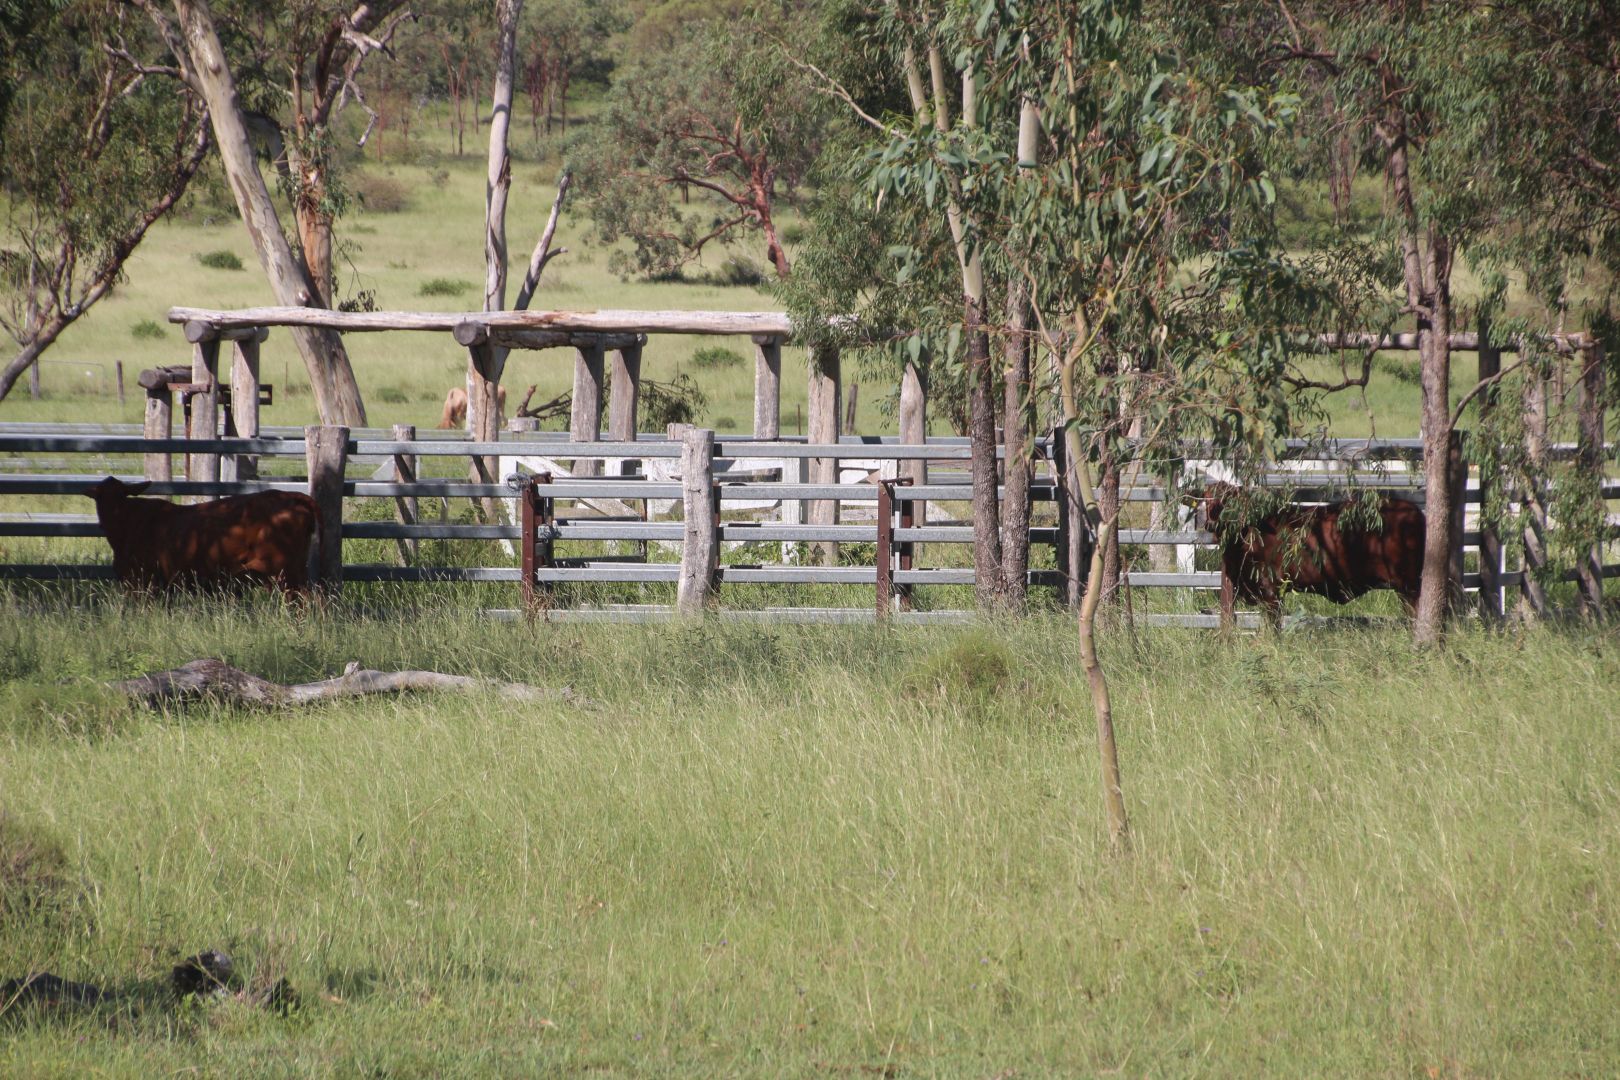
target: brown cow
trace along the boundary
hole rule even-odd
[[[1198,501],[1203,525],[1215,533],[1221,550],[1224,572],[1242,598],[1262,605],[1273,625],[1280,625],[1282,588],[1322,595],[1342,605],[1377,587],[1397,590],[1410,615],[1419,597],[1424,548],[1425,518],[1423,511],[1409,502],[1384,497],[1377,510],[1382,525],[1375,531],[1355,528],[1345,520],[1353,504],[1343,501],[1314,506],[1291,505],[1253,521],[1239,511],[1247,493],[1228,484],[1213,484]]]
[[[453,387],[447,392],[438,429],[451,429],[464,426],[468,409],[468,395],[463,387]],[[507,393],[505,386],[497,386],[497,427],[502,426],[505,410]]]
[[[183,584],[217,587],[240,582],[277,585],[295,593],[306,593],[320,525],[320,512],[315,501],[303,493],[270,491],[234,496],[188,507],[163,500],[132,498],[149,487],[149,483],[126,484],[110,476],[84,492],[95,501],[99,523],[111,547],[116,575],[126,586],[168,588]]]

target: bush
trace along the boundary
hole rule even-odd
[[[234,252],[222,249],[198,254],[197,259],[204,267],[223,270],[240,271],[245,268],[241,260]]]
[[[734,417],[728,416],[723,416],[718,418],[712,423],[715,430],[723,432],[732,432],[738,430],[738,422]]]
[[[409,192],[407,187],[395,178],[364,173],[360,173],[351,178],[350,187],[368,213],[399,213],[409,206]]]
[[[708,346],[697,350],[691,357],[691,366],[700,369],[715,369],[736,366],[744,363],[744,357],[735,350],[722,346]]]
[[[144,319],[134,324],[131,330],[131,336],[136,339],[160,340],[166,337],[166,332],[158,323],[150,319]]]
[[[714,276],[715,283],[726,286],[758,286],[766,282],[765,274],[758,265],[751,260],[737,255],[730,255]]]
[[[464,279],[434,278],[422,284],[419,289],[419,296],[443,296],[452,297],[464,295],[475,288],[474,284]]]
[[[380,387],[377,395],[379,400],[388,404],[406,404],[411,400],[407,392],[401,387],[393,385]]]

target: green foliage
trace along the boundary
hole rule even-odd
[[[692,367],[702,370],[727,368],[739,366],[744,363],[744,357],[735,350],[722,346],[706,346],[696,350],[689,359]]]
[[[150,319],[142,319],[133,325],[130,332],[132,337],[138,340],[161,340],[167,336],[166,332],[160,324]]]
[[[473,282],[462,279],[456,279],[437,277],[422,283],[418,290],[418,295],[434,297],[441,296],[452,297],[461,296],[473,291],[476,287]]]
[[[198,254],[197,258],[198,262],[205,267],[212,269],[235,271],[241,271],[245,268],[242,260],[232,251],[224,249],[218,249]]]
[[[615,254],[615,269],[623,275],[667,274],[699,258],[709,245],[730,245],[746,232],[780,277],[785,277],[786,256],[768,235],[782,206],[791,205],[819,149],[826,110],[804,72],[790,62],[775,40],[793,34],[796,18],[790,9],[769,4],[749,8],[734,19],[702,18],[670,20],[656,47],[636,51],[634,61],[616,77],[601,118],[575,148],[573,161],[598,240],[608,245],[629,239],[632,248]],[[731,284],[754,284],[762,280],[753,264],[729,261],[721,277]]]

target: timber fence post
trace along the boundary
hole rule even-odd
[[[321,517],[317,581],[324,592],[335,593],[342,587],[342,522],[344,475],[350,429],[344,426],[307,426],[305,430],[307,464],[309,475],[309,493],[318,505]]]
[[[782,339],[773,335],[755,335],[751,338],[755,346],[755,379],[753,435],[758,440],[775,441],[780,437],[780,384]]]
[[[242,438],[257,439],[260,432],[260,344],[268,338],[268,329],[256,328],[251,336],[234,338],[232,342],[231,406],[230,417],[231,433]],[[257,479],[257,454],[237,454],[231,458],[230,467],[234,472],[233,480]]]
[[[610,351],[611,392],[608,427],[608,439],[617,442],[632,442],[637,440],[639,393],[643,345],[638,343]]]
[[[828,444],[836,448],[839,441],[841,361],[839,350],[830,346],[811,349],[809,360],[808,415],[808,442],[812,444]],[[835,457],[812,458],[810,479],[813,484],[834,485],[839,484],[839,460]],[[810,524],[836,525],[839,515],[839,500],[821,500],[810,501],[807,517]],[[819,542],[815,546],[824,565],[836,565],[838,556],[837,542]]]
[[[681,566],[677,594],[677,612],[684,617],[694,617],[702,614],[712,601],[718,574],[719,551],[718,522],[718,490],[715,484],[713,469],[714,434],[713,430],[688,427],[681,433],[684,530]]]
[[[1579,354],[1584,362],[1581,379],[1577,465],[1597,491],[1597,510],[1598,531],[1589,549],[1580,553],[1577,565],[1577,576],[1583,613],[1592,618],[1601,617],[1603,610],[1603,551],[1607,522],[1606,502],[1601,495],[1604,455],[1604,374],[1602,345],[1592,344]]]
[[[418,460],[415,454],[396,453],[392,459],[395,484],[414,485],[418,477]],[[415,525],[419,520],[419,503],[416,495],[395,495],[396,521],[402,525]],[[402,537],[397,540],[398,552],[401,565],[412,565],[417,561],[419,553],[419,540],[413,537],[408,538]],[[392,431],[393,440],[400,442],[410,442],[416,439],[415,425],[394,425]]]
[[[599,441],[601,428],[604,350],[600,342],[577,345],[571,405],[570,440],[574,443]],[[571,473],[577,477],[598,475],[602,472],[600,459],[575,459]]]
[[[1527,469],[1526,488],[1521,493],[1521,508],[1523,551],[1520,610],[1522,615],[1533,618],[1544,616],[1547,609],[1545,589],[1534,573],[1546,566],[1547,496],[1546,480],[1548,424],[1547,380],[1534,370],[1527,370],[1523,403]]]
[[[193,348],[192,384],[203,387],[191,395],[188,437],[195,440],[216,440],[219,434],[219,401],[218,361],[219,343],[217,337],[195,342]],[[202,453],[188,455],[187,479],[199,481],[219,481],[220,454],[216,453]]]
[[[1503,548],[1496,522],[1487,518],[1487,506],[1499,493],[1502,478],[1487,467],[1487,463],[1500,460],[1500,446],[1493,446],[1489,454],[1479,455],[1478,515],[1480,585],[1478,607],[1482,619],[1498,621],[1505,615],[1505,596],[1501,581],[1503,570]],[[1477,377],[1480,382],[1498,376],[1500,371],[1500,350],[1490,344],[1488,321],[1482,317],[1480,321]],[[1498,401],[1498,386],[1492,385],[1482,392],[1478,406],[1478,432],[1481,437],[1493,437],[1491,421]]]
[[[121,409],[125,406],[126,402],[124,371],[122,360],[115,360],[115,375],[117,390],[118,403]]]
[[[143,426],[143,435],[148,440],[169,439],[172,435],[172,406],[173,394],[165,382],[158,385],[145,388],[145,406]],[[160,453],[145,453],[144,458],[144,475],[147,480],[168,481],[172,479],[172,458],[168,452]]]

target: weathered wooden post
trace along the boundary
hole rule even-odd
[[[242,438],[257,438],[260,430],[259,402],[260,396],[260,344],[268,338],[268,329],[256,327],[248,337],[231,336],[233,345],[230,424],[232,434]],[[233,474],[230,478],[240,480],[257,478],[257,455],[237,454],[226,463]]]
[[[149,386],[145,380],[149,372],[143,372],[141,384],[145,391],[145,407],[143,425],[143,435],[147,440],[168,439],[172,436],[172,403],[173,395],[166,381],[155,381]],[[149,480],[168,481],[172,479],[172,458],[168,452],[160,453],[148,453],[144,455],[144,477]]]
[[[191,393],[189,438],[196,440],[216,440],[219,436],[219,413],[220,393],[218,377],[219,338],[211,336],[193,343],[192,384],[200,388]],[[188,456],[187,477],[194,481],[219,481],[220,456],[217,452],[192,454]]]
[[[1601,497],[1604,454],[1604,386],[1605,378],[1602,346],[1593,342],[1578,354],[1583,362],[1580,388],[1578,441],[1576,466],[1599,493],[1597,499],[1599,528],[1590,548],[1581,553],[1577,566],[1577,578],[1583,614],[1596,618],[1603,613],[1603,549],[1606,532],[1606,503]]]
[[[684,617],[698,616],[711,604],[717,581],[719,560],[719,500],[713,472],[714,431],[708,429],[688,428],[681,433],[684,531],[681,567],[677,593],[677,612]]]
[[[396,453],[392,457],[394,483],[402,485],[416,484],[418,465],[416,454]],[[419,504],[416,495],[395,495],[396,522],[402,525],[415,525],[419,520]],[[401,565],[412,565],[418,560],[419,542],[416,537],[402,537],[397,539],[398,553]],[[416,440],[415,425],[393,425],[392,438],[398,442],[411,442]]]
[[[839,350],[831,345],[812,348],[809,355],[808,423],[808,443],[837,446],[840,436],[841,359]],[[835,457],[811,459],[810,483],[824,485],[837,485],[839,481],[839,460]],[[815,500],[809,504],[808,519],[810,524],[837,524],[840,503],[836,500]],[[836,542],[818,542],[816,548],[824,565],[836,565],[838,548]]]
[[[115,360],[115,375],[117,391],[118,403],[121,409],[126,405],[126,397],[123,364],[121,360]]]
[[[305,431],[309,492],[319,507],[321,518],[317,582],[324,592],[335,593],[342,587],[342,519],[344,478],[350,429],[344,426],[306,426]]]
[[[571,405],[570,440],[574,443],[599,441],[601,428],[603,374],[604,370],[604,348],[599,342],[577,345]],[[573,476],[595,476],[601,473],[601,460],[576,459],[573,468]]]
[[[631,442],[637,440],[639,393],[643,344],[637,343],[610,350],[611,390],[608,429],[609,440],[617,442]]]
[[[1478,604],[1481,618],[1490,621],[1500,620],[1505,614],[1505,598],[1501,580],[1504,568],[1502,545],[1496,522],[1488,519],[1486,511],[1489,503],[1497,499],[1502,478],[1482,460],[1479,472],[1479,545],[1480,586]],[[1482,316],[1479,327],[1477,378],[1479,382],[1499,377],[1500,369],[1500,350],[1490,342],[1488,321]],[[1492,385],[1481,393],[1478,406],[1478,430],[1482,437],[1494,438],[1490,421],[1497,405],[1499,387]],[[1497,457],[1493,452],[1487,460]]]
[[[780,437],[780,384],[782,339],[774,335],[753,335],[752,340],[755,347],[755,384],[753,434],[756,439],[774,441]]]
[[[1523,401],[1527,470],[1529,474],[1521,499],[1522,535],[1524,551],[1520,610],[1522,617],[1535,618],[1545,614],[1547,607],[1545,589],[1534,573],[1546,566],[1546,531],[1547,527],[1546,482],[1548,425],[1547,380],[1534,370],[1526,370]]]

